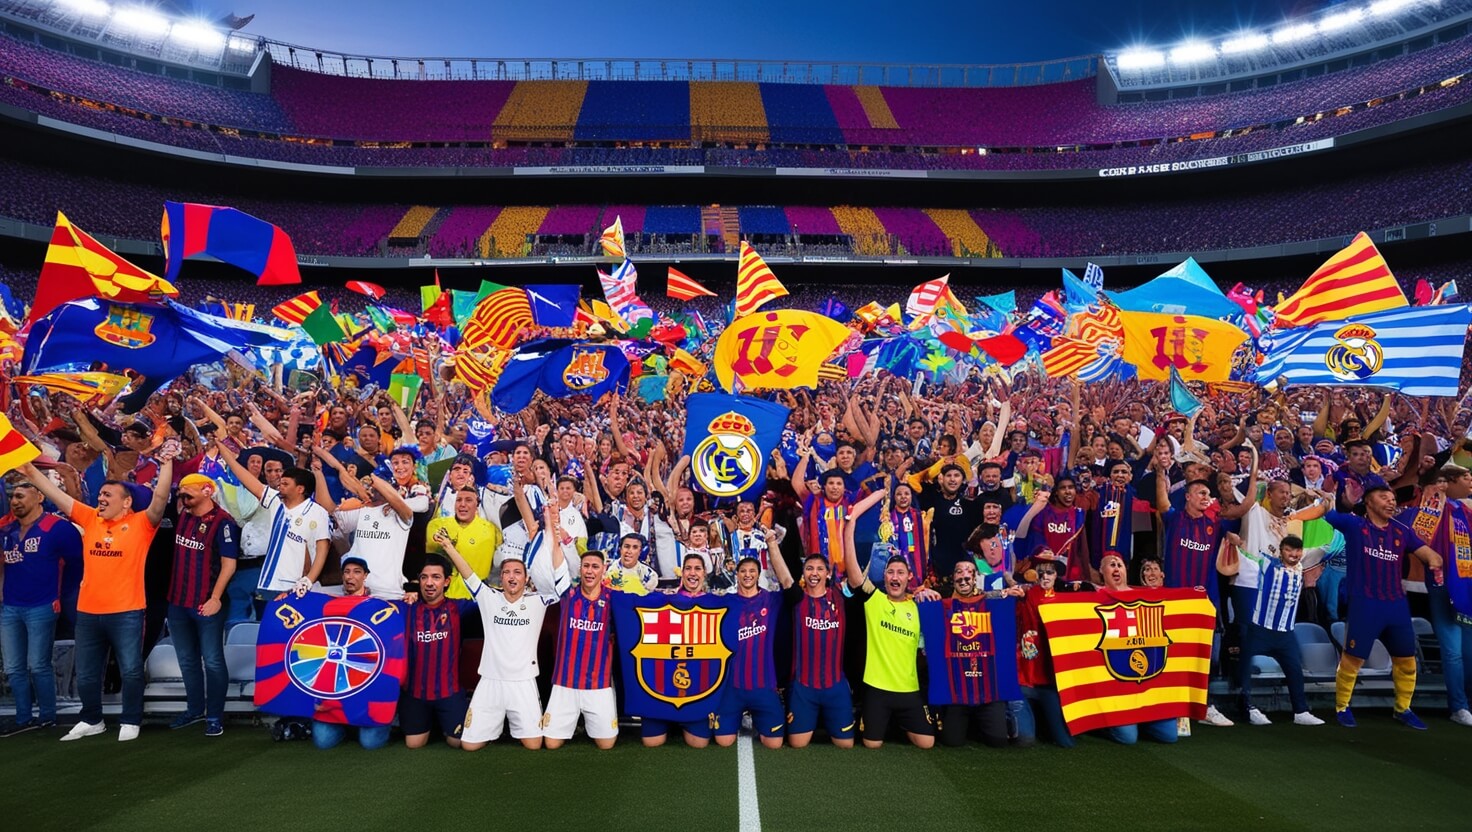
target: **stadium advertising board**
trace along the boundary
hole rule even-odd
[[[1335,145],[1332,137],[1314,141],[1263,150],[1217,157],[1147,165],[1127,166],[1099,169],[1096,174],[1102,178],[1109,178],[1168,173],[1225,167],[1299,155],[1329,149]]]

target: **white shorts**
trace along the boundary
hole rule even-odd
[[[542,713],[535,679],[516,681],[482,680],[474,692],[465,718],[461,740],[468,743],[492,742],[500,737],[504,725],[509,722],[511,736],[517,740],[542,736],[540,725]]]
[[[618,736],[618,721],[615,695],[612,687],[591,690],[570,688],[553,685],[543,723],[543,732],[546,737],[564,740],[571,739],[579,717],[583,718],[585,731],[591,739],[612,739]]]

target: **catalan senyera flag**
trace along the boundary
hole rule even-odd
[[[1169,369],[1173,366],[1184,380],[1212,382],[1226,381],[1230,376],[1235,351],[1248,337],[1246,332],[1223,321],[1191,315],[1121,311],[1119,317],[1124,334],[1122,360],[1136,366],[1139,379],[1162,380],[1169,379]]]
[[[8,472],[36,459],[40,454],[39,450],[14,428],[7,417],[0,413],[0,474]]]
[[[473,396],[477,396],[494,386],[511,353],[497,350],[491,353],[490,357],[484,359],[470,353],[462,352],[455,356],[455,380],[465,384]]]
[[[688,276],[671,266],[668,270],[668,276],[667,297],[688,301],[701,296],[716,296],[716,294]]]
[[[508,350],[514,347],[523,329],[535,324],[530,301],[525,290],[520,288],[505,288],[493,292],[480,302],[471,316],[461,327],[461,343],[464,348],[474,350],[488,346]]]
[[[1313,273],[1297,291],[1282,301],[1276,308],[1275,327],[1284,328],[1308,325],[1407,306],[1408,301],[1386,262],[1368,235],[1361,231],[1349,244],[1331,257]]]
[[[1071,377],[1100,357],[1097,345],[1089,343],[1077,338],[1066,336],[1061,336],[1053,339],[1051,348],[1041,354],[1040,358],[1045,374],[1050,378],[1058,378]]]
[[[148,302],[164,296],[177,297],[179,291],[167,281],[133,264],[111,250],[71,223],[64,213],[59,211],[37,285],[36,295],[26,322],[38,320],[68,301],[95,296],[111,301],[130,303]]]
[[[1201,719],[1205,714],[1216,609],[1202,589],[1133,589],[1119,592],[1105,591],[1060,594],[1041,602],[1038,609],[1046,632],[1063,713],[1072,735],[1093,730],[1182,717]]]
[[[272,308],[272,312],[276,317],[288,323],[299,325],[314,311],[321,306],[323,302],[318,291],[313,290],[302,294],[281,303]]]
[[[790,294],[749,243],[743,240],[741,243],[734,317],[739,318],[755,311],[770,300]]]
[[[130,379],[126,376],[102,372],[77,372],[73,373],[47,373],[17,376],[12,379],[14,383],[23,387],[38,385],[46,387],[49,392],[66,394],[81,402],[87,403],[96,400],[111,400],[128,385]]]
[[[621,216],[616,216],[614,223],[605,229],[600,238],[600,244],[605,255],[618,258],[626,258],[626,253],[624,232],[621,222]]]

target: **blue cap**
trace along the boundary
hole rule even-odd
[[[372,572],[365,558],[357,555],[349,554],[342,557],[340,563],[341,569],[349,565],[354,564],[358,565],[366,572]]]

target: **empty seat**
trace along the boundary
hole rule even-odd
[[[1361,678],[1378,678],[1389,677],[1391,673],[1392,661],[1387,648],[1377,639],[1372,646],[1371,652],[1360,671]]]
[[[256,661],[256,652],[253,644],[231,644],[227,643],[224,648],[230,682],[253,682],[255,677]]]
[[[1306,681],[1314,681],[1333,680],[1336,674],[1339,658],[1333,644],[1327,642],[1300,644],[1301,657]]]
[[[226,637],[226,644],[255,645],[260,623],[252,621],[240,621],[231,627]]]
[[[1343,621],[1336,621],[1331,624],[1330,632],[1333,641],[1342,651],[1346,646],[1347,623]]]
[[[149,653],[145,662],[146,685],[144,693],[145,697],[153,699],[178,699],[185,695],[180,667],[173,643],[160,642]]]
[[[1254,677],[1266,679],[1282,679],[1285,675],[1282,668],[1276,660],[1269,656],[1256,655],[1252,657],[1252,667]]]

